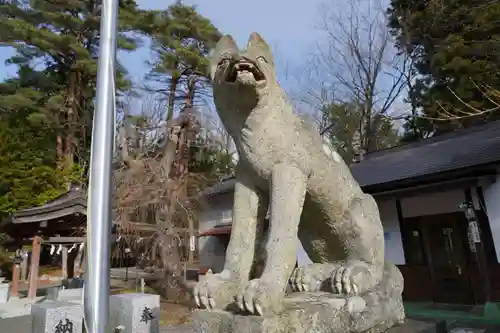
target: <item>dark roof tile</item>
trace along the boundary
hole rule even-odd
[[[500,120],[483,125],[456,131],[416,142],[368,154],[363,161],[350,166],[352,174],[362,187],[386,184],[413,178],[484,165],[500,161]],[[204,191],[202,195],[213,195],[225,193],[233,189],[235,182],[234,178],[229,178]]]
[[[366,159],[351,166],[352,174],[362,187],[383,184],[423,176],[487,164],[500,161],[500,120],[488,124],[454,132],[415,143],[386,150],[367,155]]]

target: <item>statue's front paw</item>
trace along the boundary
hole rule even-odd
[[[248,285],[238,293],[236,298],[238,307],[243,311],[262,316],[262,315],[272,313],[277,313],[281,311],[285,292],[284,293],[284,288],[276,283],[276,279],[264,279],[256,279],[249,281]]]
[[[198,282],[194,287],[193,294],[195,301],[198,307],[204,307],[209,310],[214,309],[225,309],[229,304],[234,302],[235,297],[242,284],[238,279],[233,279],[231,274],[227,271],[220,272],[221,273],[206,277],[203,281]]]
[[[300,292],[314,292],[329,288],[329,279],[331,275],[333,267],[331,264],[325,263],[313,263],[305,266],[297,267],[294,271],[290,279],[290,284],[293,291]]]
[[[354,261],[348,261],[344,263],[338,263],[331,274],[330,280],[333,291],[341,295],[358,295],[373,288],[380,282],[380,277],[375,274],[376,268],[364,262],[352,260]]]

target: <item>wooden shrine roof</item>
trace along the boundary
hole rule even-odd
[[[87,201],[86,194],[78,188],[73,188],[55,199],[43,205],[35,207],[24,209],[11,214],[11,222],[15,224],[28,223],[34,223],[58,219],[75,214],[76,215],[82,215],[86,216],[87,210]]]

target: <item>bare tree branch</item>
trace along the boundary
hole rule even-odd
[[[449,92],[456,98],[458,102],[468,109],[467,111],[453,105],[452,109],[455,113],[448,111],[438,100],[437,104],[440,110],[437,117],[430,117],[423,115],[419,115],[420,118],[438,121],[448,121],[459,120],[482,116],[493,113],[500,110],[500,91],[488,85],[482,84],[477,84],[476,82],[472,81],[474,85],[482,95],[486,99],[493,105],[491,108],[483,109],[479,109],[462,99],[458,94],[448,87]]]
[[[210,183],[213,177],[204,173],[198,173],[188,170],[191,154],[191,147],[209,148],[214,147],[230,150],[228,135],[218,123],[203,115],[203,110],[192,108],[181,113],[168,124],[166,120],[166,101],[157,94],[147,94],[139,102],[125,97],[120,113],[118,127],[116,166],[114,177],[115,194],[114,207],[114,217],[123,243],[137,253],[143,253],[145,257],[144,261],[155,268],[160,281],[164,282],[168,290],[180,288],[185,290],[188,286],[183,278],[187,263],[193,263],[193,252],[189,250],[189,241],[196,229],[199,204],[200,204],[199,192]],[[173,143],[170,160],[165,163],[165,155],[169,153],[164,146]],[[167,127],[169,138],[164,136]],[[198,149],[202,153],[206,150]]]
[[[387,26],[387,20],[384,6],[377,0],[329,0],[320,6],[320,22],[319,29],[326,37],[318,44],[317,51],[310,66],[316,68],[316,82],[320,82],[316,87],[316,96],[322,96],[329,95],[329,103],[350,104],[356,105],[361,115],[358,130],[361,152],[374,150],[376,139],[376,122],[383,118],[388,120],[395,116],[393,105],[408,85],[411,67],[411,58],[404,55],[397,55],[394,46],[394,41]],[[320,132],[324,134],[333,126],[322,124]],[[325,94],[320,90],[325,88],[336,93]],[[319,107],[324,106],[326,101],[321,101]],[[315,93],[306,92],[309,97]]]

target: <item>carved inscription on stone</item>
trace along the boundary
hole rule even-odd
[[[54,333],[77,333],[75,332],[74,331],[74,324],[69,319],[65,319],[64,322],[61,319],[59,322],[55,327]]]
[[[148,323],[155,319],[155,317],[152,311],[149,307],[145,307],[142,312],[141,314],[141,318],[140,322]]]

